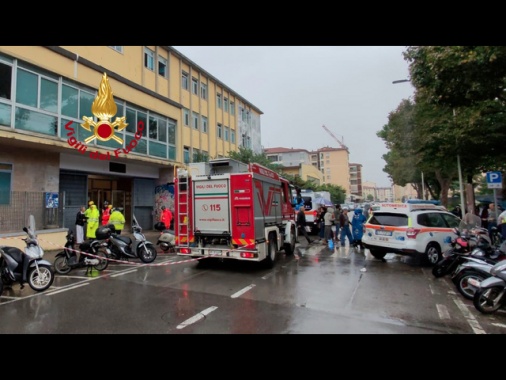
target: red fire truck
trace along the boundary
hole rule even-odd
[[[291,194],[294,187],[286,180],[273,171],[256,163],[246,164],[230,158],[221,158],[205,162],[189,164],[187,168],[177,170],[175,181],[175,219],[174,223],[176,254],[194,258],[211,257],[261,262],[268,268],[272,268],[276,259],[276,253],[282,249],[288,256],[294,252],[297,235],[295,215]]]

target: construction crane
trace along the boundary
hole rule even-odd
[[[340,140],[324,125],[322,127],[338,142],[341,148],[348,150],[348,147]]]

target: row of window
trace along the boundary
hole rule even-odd
[[[206,101],[208,97],[208,89],[206,83],[200,82],[200,86],[197,78],[193,77],[191,79],[191,88],[192,94],[199,96]],[[216,94],[216,100],[217,108],[222,109],[226,112],[230,112],[231,115],[235,115],[235,103],[227,98],[222,98],[222,94]],[[182,71],[181,80],[182,88],[189,91],[189,73]]]
[[[195,112],[191,112],[191,125],[194,130],[199,130],[203,133],[208,133],[208,118]],[[222,126],[219,122],[217,125],[217,137],[226,141],[230,141],[230,143],[235,144],[236,142],[236,135],[235,131],[226,126]],[[190,126],[190,110],[185,108],[183,111],[183,124],[186,126]]]
[[[176,159],[176,141],[177,121],[137,107],[124,101],[115,99],[117,110],[116,117],[125,116],[128,124],[122,131],[116,130],[114,135],[119,138],[105,141],[93,138],[94,132],[93,127],[88,130],[80,126],[83,121],[83,117],[90,117],[95,123],[99,120],[90,112],[97,93],[70,83],[63,83],[60,78],[49,73],[43,73],[39,70],[27,65],[19,66],[16,61],[0,55],[0,125],[12,126],[16,129],[40,133],[51,136],[58,136],[64,139],[69,139],[69,130],[64,129],[68,121],[72,121],[73,137],[79,141],[90,141],[88,145],[93,144],[114,149],[120,147],[126,148],[135,137],[139,123],[143,123],[145,127],[141,134],[142,138],[137,141],[134,153],[174,160]]]

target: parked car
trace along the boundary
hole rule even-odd
[[[453,229],[460,226],[461,219],[449,212],[442,209],[436,205],[432,204],[398,203],[380,203],[374,210],[373,215],[364,225],[364,234],[362,240],[363,244],[376,259],[383,259],[387,253],[392,253],[404,255],[420,255],[433,265],[442,259],[442,252],[450,248],[451,239],[457,237]]]

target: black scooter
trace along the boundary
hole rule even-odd
[[[43,259],[44,251],[40,245],[34,232],[26,227],[22,230],[29,236],[22,239],[26,244],[24,252],[17,247],[5,246],[0,246],[0,295],[4,286],[10,286],[18,281],[22,290],[24,287],[24,283],[28,282],[29,286],[34,290],[39,291],[43,291],[49,288],[52,284],[54,280],[54,272],[50,262]]]
[[[109,247],[112,253],[109,257],[113,259],[118,260],[133,258],[138,258],[145,263],[151,263],[156,259],[157,255],[156,248],[152,242],[147,241],[145,236],[142,232],[142,229],[134,217],[134,222],[132,226],[134,240],[127,236],[124,236],[113,233],[112,234],[109,239]],[[114,231],[114,225],[109,225],[106,227],[111,227],[111,230]]]
[[[54,264],[55,271],[60,274],[67,274],[73,269],[87,267],[87,274],[93,268],[99,271],[105,270],[108,266],[107,256],[110,252],[107,240],[101,240],[91,239],[85,241],[79,245],[80,254],[78,255],[74,249],[75,241],[73,231],[69,229],[66,237],[67,241],[65,245],[64,250],[56,254]]]

